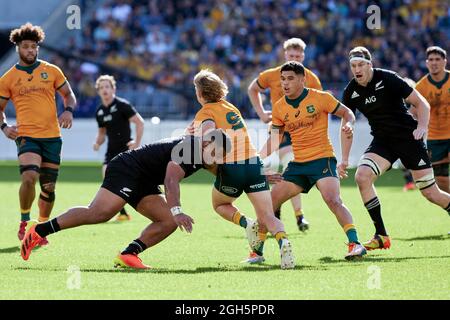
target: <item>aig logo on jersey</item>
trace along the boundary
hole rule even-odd
[[[376,97],[374,96],[373,96],[366,98],[365,103],[366,104],[367,104],[371,103],[376,102]]]

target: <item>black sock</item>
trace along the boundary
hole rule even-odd
[[[385,236],[387,235],[381,215],[381,205],[380,205],[378,197],[375,197],[364,204],[369,213],[370,216],[375,226],[376,232],[376,234]]]
[[[122,208],[120,211],[120,215],[128,215],[125,209],[126,208]]]
[[[450,202],[449,204],[445,209],[448,213],[450,216]]]
[[[121,254],[138,254],[145,250],[147,247],[143,242],[138,239],[132,241],[125,250],[122,251]]]
[[[276,218],[281,219],[281,208],[277,209],[274,213]]]
[[[45,237],[50,234],[55,233],[61,230],[56,218],[53,219],[44,223],[37,224],[35,230],[41,237]]]

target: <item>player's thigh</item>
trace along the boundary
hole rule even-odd
[[[35,165],[41,167],[42,162],[42,158],[38,153],[32,152],[27,152],[20,154],[18,157],[18,161],[20,166],[31,165]]]
[[[257,215],[258,216],[261,214],[269,214],[273,213],[272,205],[271,192],[268,190],[262,190],[257,192],[247,193],[247,196],[252,204],[254,208]]]
[[[124,199],[112,192],[102,187],[101,187],[92,202],[90,203],[89,208],[90,211],[95,214],[99,214],[106,218],[111,218],[125,206],[126,202]]]
[[[212,204],[214,208],[216,208],[222,205],[225,205],[233,203],[237,198],[236,197],[232,197],[223,193],[218,191],[216,187],[213,187],[212,190]]]
[[[294,183],[289,181],[284,180],[282,181],[277,183],[272,187],[271,192],[271,197],[273,205],[274,208],[278,208],[282,204],[293,197],[299,194],[303,191],[302,187]]]
[[[161,193],[156,195],[148,195],[142,198],[137,205],[136,210],[143,215],[154,222],[173,220],[172,213],[171,215],[170,209],[165,198]]]
[[[328,200],[339,199],[340,197],[340,183],[338,178],[329,176],[331,177],[326,177],[321,179],[316,182],[316,185],[322,196],[324,200]]]

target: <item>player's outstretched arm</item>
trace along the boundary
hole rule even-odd
[[[272,119],[272,115],[271,111],[267,111],[265,110],[263,105],[261,96],[261,92],[264,90],[260,88],[257,82],[257,81],[256,77],[251,83],[248,88],[248,95],[252,105],[255,111],[261,120],[265,123],[269,123]]]
[[[349,163],[349,156],[353,139],[353,129],[355,121],[355,116],[353,112],[347,107],[341,104],[338,108],[333,114],[341,118],[341,127],[340,134],[341,150],[342,156],[340,164],[338,166],[338,172],[341,179],[349,177],[348,176],[347,168]]]
[[[262,148],[259,153],[261,159],[264,159],[271,155],[271,154],[279,149],[279,146],[281,141],[283,137],[284,129],[284,127],[277,127],[273,125],[271,127],[269,136],[266,142]]]
[[[413,131],[413,135],[416,140],[425,139],[427,134],[430,115],[430,106],[426,99],[415,89],[411,93],[405,100],[408,103],[415,107],[415,113],[418,123],[417,128]]]
[[[73,111],[76,105],[76,98],[68,81],[66,81],[64,85],[60,88],[59,88],[58,92],[61,96],[63,98],[64,102],[65,111],[60,115],[58,120],[61,127],[64,128],[70,129],[72,127],[73,115]]]
[[[180,181],[185,177],[185,172],[180,165],[173,161],[170,161],[167,166],[166,171],[164,182],[166,199],[171,212],[178,227],[183,231],[183,227],[188,233],[192,233],[192,225],[194,221],[191,217],[183,213],[180,202]]]

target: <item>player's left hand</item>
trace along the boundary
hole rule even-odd
[[[342,128],[342,132],[347,135],[350,136],[354,135],[353,134],[353,126],[351,122],[347,122]]]
[[[425,137],[427,133],[427,129],[426,127],[422,127],[418,126],[413,132],[413,135],[416,140],[420,140],[424,138],[426,138]]]
[[[72,113],[68,111],[64,111],[59,117],[58,121],[61,128],[65,128],[69,129],[72,127],[73,115]]]
[[[138,142],[137,144],[135,140],[132,140],[128,142],[127,145],[129,150],[133,150],[138,148],[140,145]]]
[[[183,213],[179,213],[181,214],[177,214],[174,216],[174,220],[182,232],[183,231],[183,227],[186,232],[191,233],[192,231],[192,224],[194,224],[194,221],[190,216]]]
[[[348,166],[348,161],[340,161],[342,162],[338,164],[337,168],[338,174],[341,180],[342,179],[348,178],[348,171],[346,170]]]
[[[194,135],[195,131],[194,124],[194,119],[185,130],[185,135]]]

